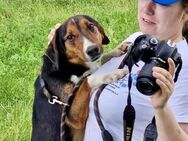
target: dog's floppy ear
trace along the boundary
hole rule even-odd
[[[110,42],[109,38],[107,36],[104,31],[103,27],[98,23],[97,25],[99,30],[103,36],[102,43],[104,45],[111,43]]]
[[[84,17],[95,24],[98,28],[100,32],[103,36],[102,43],[104,45],[111,43],[110,42],[109,38],[107,37],[102,26],[94,19],[89,16],[85,15],[81,15]]]
[[[95,21],[98,28],[103,37],[102,42],[103,45],[109,44],[110,42],[109,38],[107,36],[104,31],[103,27],[96,21]]]
[[[105,45],[110,43],[110,41],[108,37],[107,37],[105,33],[103,33],[104,37],[103,36],[102,44],[104,44]]]
[[[58,23],[58,24],[55,25],[54,28],[52,28],[48,36],[48,47],[45,54],[48,58],[53,64],[53,66],[54,64],[56,68],[59,69],[59,55],[56,43],[57,37],[56,33],[57,29],[62,25]]]
[[[101,34],[103,35],[102,44],[105,45],[110,43],[110,41],[106,34],[105,33],[103,27],[97,22],[96,21],[97,25],[97,26]]]

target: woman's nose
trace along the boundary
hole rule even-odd
[[[144,12],[148,15],[153,15],[155,12],[156,5],[152,0],[148,0],[145,4],[144,8]]]

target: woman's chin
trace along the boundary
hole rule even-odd
[[[154,28],[147,28],[145,27],[141,28],[140,26],[140,31],[144,34],[155,35],[155,31]]]

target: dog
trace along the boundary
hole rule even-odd
[[[33,106],[32,125],[32,130],[31,141],[60,141],[61,131],[62,117],[63,108],[67,107],[66,110],[66,114],[64,119],[65,127],[65,141],[82,141],[84,136],[84,131],[89,109],[89,102],[92,92],[103,84],[109,84],[123,77],[127,72],[122,69],[117,69],[116,71],[109,73],[100,75],[94,74],[97,68],[97,62],[101,57],[103,53],[103,49],[102,45],[105,45],[109,43],[109,39],[106,35],[102,26],[94,19],[86,15],[77,15],[70,18],[56,29],[43,56],[43,64],[41,68],[41,72],[37,78],[34,85],[35,89],[35,94]],[[70,101],[66,100],[71,97]],[[75,90],[75,85],[78,88]]]

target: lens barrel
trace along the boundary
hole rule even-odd
[[[159,86],[155,83],[156,82],[152,80],[154,79],[143,77],[139,77],[137,80],[136,86],[139,92],[140,92],[145,95],[151,96],[152,95],[157,91],[159,90]]]
[[[157,85],[156,80],[153,76],[152,73],[152,69],[154,66],[158,66],[162,65],[158,62],[159,61],[153,60],[150,61],[145,63],[145,65],[144,65],[139,73],[138,77],[137,78],[136,86],[139,92],[140,92],[145,95],[149,95],[149,96],[153,94],[158,90],[159,90],[160,87]]]

